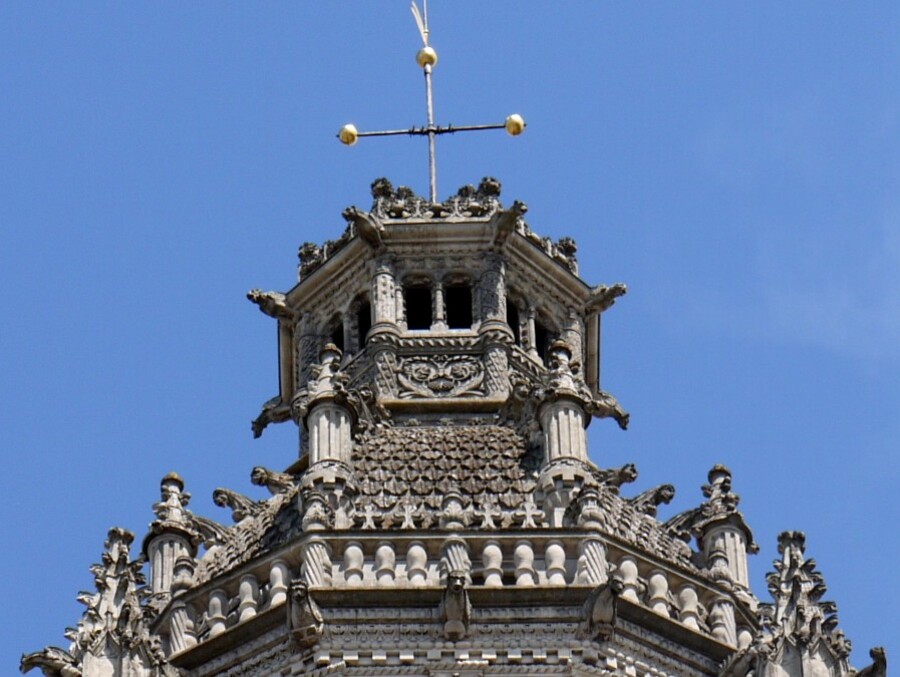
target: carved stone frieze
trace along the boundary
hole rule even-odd
[[[484,389],[485,371],[484,364],[477,356],[455,355],[435,355],[428,357],[400,357],[397,369],[397,378],[400,386],[399,397],[404,398],[437,398],[482,396],[486,393]]]

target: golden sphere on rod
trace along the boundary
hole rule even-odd
[[[505,129],[508,134],[512,136],[520,135],[524,131],[526,124],[522,116],[518,114],[512,114],[505,119]]]
[[[431,46],[425,46],[416,53],[416,61],[420,67],[424,68],[428,65],[432,66],[436,65],[438,58],[437,52]]]
[[[339,130],[338,136],[341,142],[346,145],[351,146],[355,145],[357,142],[359,137],[357,128],[352,124],[346,124]]]

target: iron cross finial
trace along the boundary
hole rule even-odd
[[[515,114],[508,116],[503,124],[456,126],[435,126],[432,86],[432,71],[438,60],[437,52],[430,44],[430,31],[428,21],[427,0],[423,0],[423,11],[420,12],[415,0],[411,4],[411,10],[424,46],[416,53],[416,60],[424,73],[426,88],[427,125],[423,127],[412,127],[408,129],[365,132],[361,132],[352,124],[343,125],[337,136],[347,146],[355,145],[360,137],[407,135],[428,137],[429,180],[430,184],[430,199],[433,204],[437,202],[435,146],[436,136],[463,131],[474,131],[492,129],[505,129],[511,136],[517,136],[523,132],[526,125],[522,116]]]

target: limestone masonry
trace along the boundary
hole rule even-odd
[[[439,204],[380,178],[372,185],[372,208],[345,210],[346,228],[337,240],[300,247],[299,281],[286,293],[251,291],[248,296],[279,329],[279,389],[252,423],[257,437],[271,424],[292,421],[299,427],[299,458],[282,473],[257,466],[250,478],[272,495],[258,502],[229,489],[216,489],[213,501],[226,510],[226,525],[191,512],[183,480],[175,473],[163,477],[155,520],[140,543],[126,529],[110,529],[101,562],[92,568],[97,592],[80,594],[85,615],[68,633],[69,650],[52,647],[22,657],[22,672],[37,667],[50,677],[136,677],[236,675],[604,675],[622,677],[844,677],[855,673],[848,664],[850,649],[800,531],[779,535],[779,559],[767,580],[772,603],[761,603],[749,587],[747,557],[758,550],[725,466],[712,467],[699,506],[661,523],[655,515],[676,493],[668,484],[631,496],[626,485],[637,478],[636,467],[598,468],[588,458],[586,429],[595,417],[626,429],[630,416],[599,381],[601,316],[627,291],[623,284],[590,286],[578,276],[575,241],[542,239],[525,222],[526,205],[501,206],[499,181],[487,178]],[[886,675],[884,650],[876,647],[860,677]]]

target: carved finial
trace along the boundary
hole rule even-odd
[[[805,558],[806,538],[800,531],[786,531],[779,535],[778,548],[781,558],[774,562],[775,570],[767,575],[767,582],[775,603],[760,605],[758,611],[759,627],[750,645],[733,656],[722,670],[721,677],[747,677],[752,674],[759,675],[779,673],[791,677],[807,674],[827,674],[836,677],[848,677],[852,674],[847,661],[851,648],[850,642],[837,627],[836,604],[820,600],[826,589],[822,575],[816,570],[815,561]],[[883,650],[872,649],[874,664],[858,674],[867,677],[884,677],[886,668]]]
[[[77,626],[65,634],[72,642],[69,652],[51,646],[39,652],[21,656],[20,670],[24,673],[38,666],[45,674],[63,677],[81,677],[83,666],[89,663],[95,665],[112,660],[143,666],[148,674],[175,675],[174,670],[166,664],[157,637],[151,634],[144,620],[144,611],[141,601],[145,579],[141,572],[144,562],[142,558],[130,560],[130,548],[135,534],[125,529],[114,526],[108,533],[100,563],[91,567],[95,580],[96,594],[81,593],[79,599],[87,608]]]

